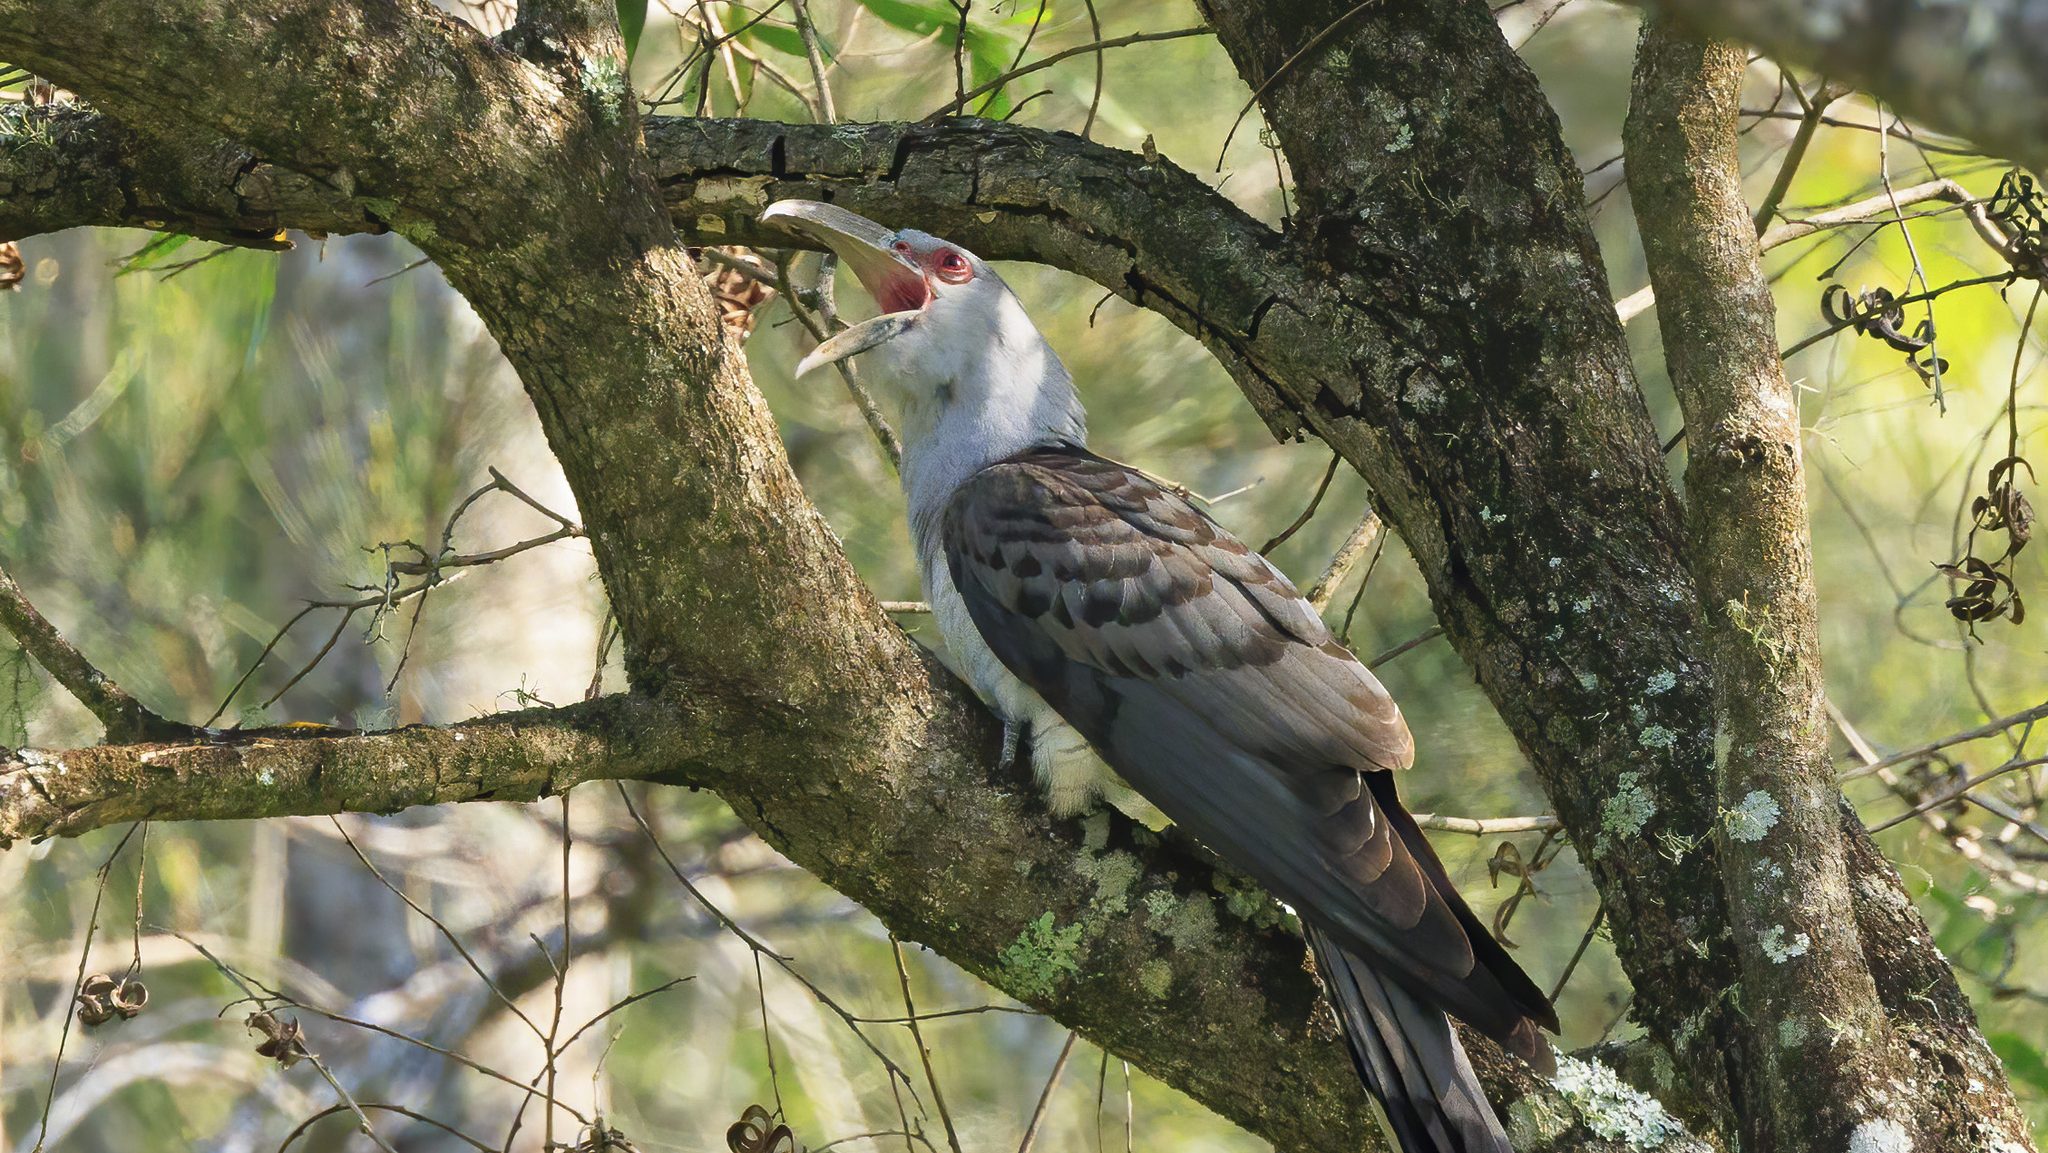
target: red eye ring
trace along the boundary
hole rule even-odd
[[[946,250],[937,255],[935,262],[936,274],[944,282],[954,284],[965,283],[973,278],[974,273],[971,265],[963,255],[956,251]]]

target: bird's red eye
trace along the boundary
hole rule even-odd
[[[965,257],[957,251],[948,250],[940,253],[937,257],[935,263],[937,275],[943,281],[953,284],[960,284],[971,280],[974,274],[971,266]]]
[[[909,254],[912,252],[912,246],[909,242],[899,240],[894,243],[893,247],[898,253]]]

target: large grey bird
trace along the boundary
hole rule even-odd
[[[1392,698],[1275,567],[1160,482],[1086,450],[1084,415],[1070,375],[993,268],[958,246],[917,230],[892,230],[831,204],[782,200],[761,218],[834,250],[884,311],[817,346],[797,371],[864,353],[862,372],[894,416],[905,447],[901,474],[923,583],[955,665],[1012,732],[1032,730],[1033,760],[1061,806],[1087,799],[1088,787],[1060,777],[1071,757],[1058,736],[1069,725],[1145,799],[1298,911],[1360,1072],[1407,1153],[1507,1153],[1509,1146],[1446,1015],[1454,1015],[1547,1073],[1554,1062],[1538,1027],[1556,1031],[1554,1008],[1471,912],[1396,794],[1393,772],[1414,762],[1413,738]]]

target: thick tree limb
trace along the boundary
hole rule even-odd
[[[1720,816],[1713,831],[1742,971],[1740,1040],[1748,1056],[1730,1069],[1744,1100],[1742,1144],[1758,1148],[1831,1148],[1888,1127],[1910,1136],[1915,1147],[1946,1148],[2025,1139],[2028,1127],[2009,1096],[1963,1107],[1911,1071],[1931,1059],[1940,1064],[1982,1062],[1982,1048],[1967,1031],[1912,1042],[1895,1029],[1859,935],[1845,840],[1868,839],[1859,826],[1841,821],[1844,804],[1829,748],[1797,398],[1778,358],[1775,303],[1761,268],[1757,231],[1743,196],[1737,132],[1747,53],[1734,43],[1693,41],[1654,17],[1644,28],[1625,138],[1628,176],[1657,302],[1667,364],[1690,430],[1687,487],[1691,566],[1704,598],[1720,728],[1715,787]],[[1873,851],[1863,884],[1897,888],[1897,879]],[[1951,979],[1939,994],[1963,1005]]]
[[[1738,39],[1790,64],[1799,65],[1873,93],[1902,112],[1939,130],[1975,141],[1989,153],[2037,168],[2048,162],[2048,2],[2033,0],[1953,4],[1926,0],[1645,0],[1642,4],[1701,34]]]
[[[24,753],[0,762],[0,845],[142,819],[177,820],[392,811],[415,804],[539,799],[592,779],[641,779],[717,789],[834,885],[997,985],[1202,1097],[1283,1148],[1363,1149],[1378,1137],[1352,1068],[1303,963],[1303,946],[1250,884],[1108,812],[1081,822],[1050,822],[1022,779],[989,779],[995,741],[985,725],[963,733],[940,717],[924,748],[888,765],[854,765],[849,779],[823,785],[810,768],[842,748],[841,733],[790,734],[749,700],[710,700],[676,708],[631,694],[556,709],[507,713],[454,726],[306,736],[293,729],[234,735],[230,740]],[[1572,1102],[1488,1045],[1473,1045],[1491,1092],[1518,1120],[1518,1148],[1622,1152],[1627,1144],[1589,1133]],[[1013,948],[1042,916],[1073,941],[1066,968],[1022,964]]]
[[[90,662],[36,609],[10,575],[0,569],[0,623],[32,658],[94,715],[105,728],[108,740],[116,742],[166,738],[185,734],[190,730],[154,714]],[[5,844],[5,835],[0,833],[0,844]]]

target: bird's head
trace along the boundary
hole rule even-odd
[[[838,206],[813,201],[783,200],[765,209],[760,220],[830,249],[852,271],[883,312],[824,341],[798,364],[797,374],[865,353],[869,376],[901,406],[948,399],[961,387],[1001,386],[991,375],[1030,378],[1065,373],[1011,290],[987,263],[958,245],[914,229],[893,230]]]

